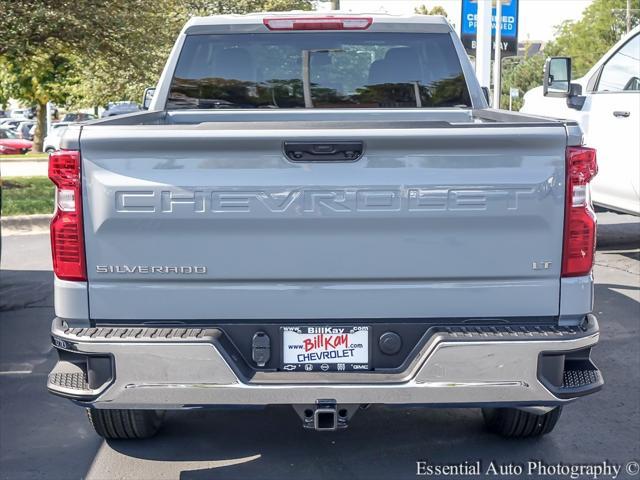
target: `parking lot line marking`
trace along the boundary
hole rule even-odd
[[[0,375],[24,375],[32,373],[32,370],[17,370],[13,371],[0,371]]]

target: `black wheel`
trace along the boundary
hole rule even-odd
[[[552,410],[544,414],[540,415],[512,408],[486,408],[482,409],[485,424],[489,431],[507,437],[515,438],[536,437],[544,435],[551,432],[557,423],[563,407],[557,407]]]
[[[50,154],[56,151],[55,148],[51,147],[47,147],[45,150],[45,153]]]
[[[106,439],[133,439],[148,438],[154,436],[160,428],[162,421],[161,414],[153,410],[130,410],[108,409],[94,409],[86,408],[89,420],[97,434]]]

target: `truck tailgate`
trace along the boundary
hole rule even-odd
[[[564,200],[564,160],[567,138],[564,126],[469,125],[431,128],[303,128],[297,124],[281,127],[229,128],[219,124],[192,125],[84,126],[81,135],[84,222],[91,318],[107,320],[165,320],[390,318],[547,316],[558,315]],[[364,155],[356,162],[292,162],[283,155],[283,141],[324,142],[344,140],[364,142]]]

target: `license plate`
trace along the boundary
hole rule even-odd
[[[369,369],[369,326],[345,327],[331,327],[305,326],[303,327],[282,327],[283,358],[282,369],[286,371],[327,372],[357,371]]]

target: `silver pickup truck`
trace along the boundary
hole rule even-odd
[[[191,19],[180,34],[155,91],[149,110],[69,128],[49,163],[49,176],[57,187],[57,209],[50,228],[56,285],[52,340],[60,359],[48,378],[48,390],[85,407],[98,435],[108,438],[139,438],[156,434],[165,410],[234,406],[292,405],[307,429],[332,430],[345,428],[353,414],[368,404],[482,408],[488,429],[506,436],[536,436],[552,431],[565,404],[603,387],[602,376],[589,357],[600,336],[597,320],[592,314],[595,223],[587,185],[597,170],[594,150],[583,147],[578,124],[490,109],[460,41],[444,18],[280,13]]]

